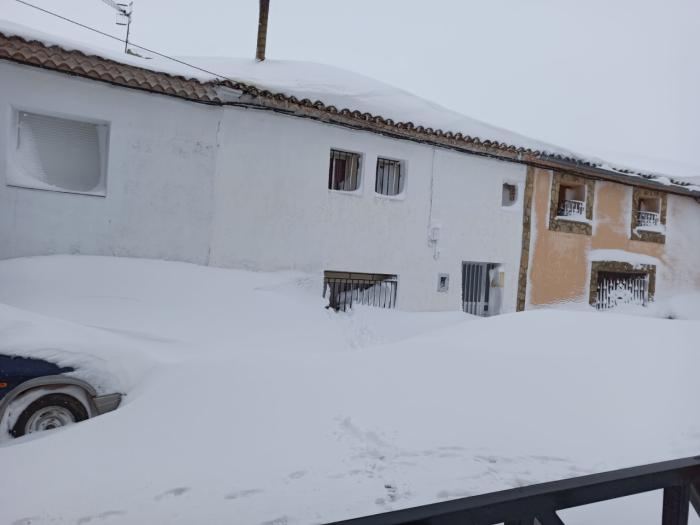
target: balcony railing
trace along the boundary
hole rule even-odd
[[[656,212],[644,211],[638,211],[637,223],[638,227],[643,227],[658,226],[660,222],[660,214]]]
[[[688,525],[690,505],[700,515],[700,456],[634,467],[630,468],[533,485],[378,514],[336,522],[331,525],[493,525],[497,524],[514,525],[565,525],[557,511],[657,490],[663,490],[663,497],[660,521],[662,525]],[[631,523],[631,519],[617,522]]]
[[[585,202],[577,200],[564,200],[558,211],[558,216],[575,217],[585,217]]]

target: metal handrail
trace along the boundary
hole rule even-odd
[[[558,211],[558,216],[585,216],[585,202],[577,200],[564,200],[562,205]]]
[[[645,211],[639,210],[637,220],[637,225],[641,227],[648,226],[655,226],[659,225],[660,219],[660,214],[657,212]]]
[[[549,482],[379,514],[336,522],[327,525],[492,525],[503,523],[507,525],[560,525],[564,523],[556,512],[565,509],[656,490],[663,490],[662,525],[687,525],[690,502],[700,516],[700,456],[697,456]]]

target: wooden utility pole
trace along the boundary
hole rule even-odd
[[[256,57],[256,61],[260,62],[265,60],[266,42],[269,8],[270,0],[260,0],[259,20],[258,27]]]

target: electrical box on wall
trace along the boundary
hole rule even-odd
[[[437,291],[440,292],[447,292],[449,288],[449,274],[445,273],[441,273],[439,274],[438,275],[438,280]]]
[[[440,225],[435,224],[430,226],[428,234],[428,238],[430,242],[436,242],[439,240],[441,227]]]
[[[495,288],[503,288],[504,286],[505,276],[504,272],[500,271],[495,273],[494,277],[491,283],[491,286]]]

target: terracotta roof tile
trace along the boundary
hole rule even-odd
[[[197,80],[156,72],[130,65],[124,64],[100,57],[73,50],[66,50],[58,46],[49,46],[37,41],[29,41],[17,36],[6,36],[0,33],[0,58],[41,67],[96,80],[157,93],[166,94],[203,103],[221,103],[216,93],[216,85],[210,82],[204,83]]]
[[[234,80],[212,81],[205,82],[126,64],[74,50],[69,50],[16,36],[8,36],[0,32],[0,58],[108,83],[176,97],[196,102],[221,105],[232,103],[222,101],[218,94],[220,88],[225,87],[242,92],[245,96],[238,104],[259,106],[395,136],[401,138],[448,147],[471,153],[492,156],[545,168],[575,171],[585,176],[593,176],[634,185],[650,186],[672,192],[699,197],[700,193],[691,183],[672,179],[670,185],[658,181],[658,175],[603,167],[587,160],[539,151],[450,131],[437,130],[410,122],[398,122],[365,112],[328,105],[319,100],[313,101],[266,90]]]

